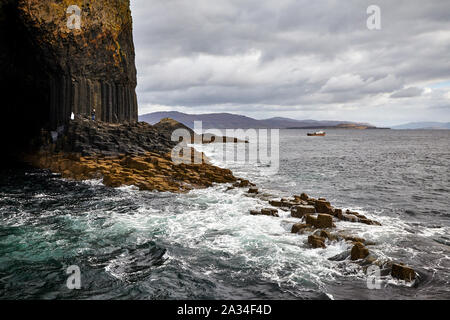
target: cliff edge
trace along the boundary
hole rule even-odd
[[[69,121],[72,111],[75,115],[90,116],[95,108],[96,120],[110,123],[137,122],[136,77],[135,56],[132,32],[132,20],[129,0],[117,0],[113,1],[101,0],[86,1],[76,0],[0,0],[0,83],[3,111],[0,136],[2,147],[8,151],[26,146],[31,137],[35,136],[41,128],[48,128],[53,130]]]

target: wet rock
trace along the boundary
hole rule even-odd
[[[380,271],[380,276],[382,277],[386,277],[390,275],[391,275],[392,269],[390,268],[385,268],[383,267]]]
[[[397,263],[393,263],[392,265],[392,269],[391,273],[392,277],[409,282],[415,280],[416,276],[416,275],[415,271],[411,268],[403,264]]]
[[[56,154],[49,151],[42,151],[38,153],[26,156],[24,160],[37,168],[48,169],[55,173],[61,173],[64,178],[76,180],[85,180],[103,178],[103,183],[110,187],[116,187],[132,185],[136,186],[141,190],[168,192],[186,192],[195,188],[209,188],[214,183],[227,183],[237,181],[231,171],[213,166],[208,163],[196,164],[176,164],[168,154],[163,155],[149,152],[142,155],[126,156],[102,156],[104,155],[78,157],[76,161],[72,155],[61,152]]]
[[[331,241],[335,241],[338,240],[338,237],[325,230],[318,230],[313,234],[326,239],[327,239]]]
[[[259,189],[255,188],[250,188],[248,191],[249,194],[257,194],[259,193]]]
[[[333,228],[333,218],[331,215],[325,214],[319,214],[315,225],[318,228]]]
[[[270,216],[279,217],[278,212],[278,210],[270,208],[265,208],[261,210],[261,214],[264,215]]]
[[[320,199],[315,202],[315,208],[318,213],[323,213],[328,214],[333,213],[333,209],[330,203],[325,200],[320,200]]]
[[[366,240],[364,238],[358,237],[342,234],[338,235],[340,236],[346,241],[348,241],[356,243],[361,243],[365,244],[366,242]]]
[[[359,221],[358,222],[369,225],[374,225],[375,223],[371,220],[369,219],[359,218]]]
[[[300,199],[304,201],[306,201],[310,198],[309,197],[306,193],[302,193],[300,196]]]
[[[137,158],[134,158],[129,156],[121,160],[120,164],[125,167],[132,169],[141,170],[139,171],[147,170],[151,169],[154,165],[146,162]]]
[[[314,214],[315,212],[315,208],[314,206],[304,205],[296,205],[298,206],[293,206],[291,209],[291,215],[292,217],[301,218],[306,215],[309,214]]]
[[[270,200],[269,203],[272,206],[280,208],[290,208],[298,204],[293,200],[287,199],[288,198],[284,198],[280,200]]]
[[[356,242],[351,251],[351,260],[353,261],[366,258],[369,255],[369,251],[362,243],[358,242]]]
[[[252,187],[256,186],[249,181],[250,180],[241,179],[241,180],[237,182],[232,186],[239,188]]]
[[[312,225],[316,228],[326,229],[327,228],[332,228],[336,226],[333,223],[333,218],[331,215],[325,214],[320,214],[316,217],[313,216],[309,214],[308,214],[304,216],[306,224]]]
[[[272,206],[277,207],[281,207],[279,208],[283,207],[283,202],[278,200],[273,200],[269,201],[269,204]]]
[[[340,219],[340,215],[341,217],[343,212],[342,209],[339,209],[335,208],[333,214],[334,216]]]
[[[281,201],[282,202],[284,206],[288,207],[292,207],[293,205],[297,205],[297,203],[295,199],[296,198],[282,198]]]
[[[343,214],[340,216],[340,220],[350,222],[359,222],[359,218],[353,215],[349,214]]]
[[[360,222],[365,224],[377,226],[381,226],[382,224],[379,222],[374,220],[366,219],[362,219],[364,220],[360,220]]]
[[[310,230],[311,226],[306,224],[298,223],[299,224],[294,224],[291,230],[291,233],[297,233],[306,231]]]
[[[289,208],[291,208],[295,206],[299,205],[296,201],[295,203],[295,200],[294,200],[284,203],[284,207]],[[299,204],[301,205],[303,204]]]
[[[292,196],[294,197],[294,201],[296,204],[305,205],[309,205],[307,200],[303,200],[301,196],[296,195]]]
[[[314,226],[317,224],[317,218],[311,215],[306,215],[305,218],[306,225],[307,224]]]
[[[313,235],[312,235],[308,237],[308,243],[314,248],[326,248],[325,242],[325,238],[319,236]]]
[[[341,213],[342,212],[337,212],[336,215],[340,220],[350,222],[361,223],[369,225],[373,225],[382,226],[379,222],[372,220],[369,219],[363,215],[359,214],[358,212],[354,212],[349,210],[347,210],[345,214]]]
[[[362,215],[361,214],[355,211],[352,211],[347,209],[346,212],[346,214],[353,215],[358,217]]]

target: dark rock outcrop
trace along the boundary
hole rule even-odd
[[[324,230],[317,230],[314,234],[327,239],[330,241],[334,241],[338,240],[338,238],[337,236],[332,234],[328,231]]]
[[[57,153],[61,152],[68,153],[78,153],[83,156],[97,156],[142,155],[148,152],[163,154],[169,153],[171,149],[175,146],[175,142],[170,141],[154,127],[146,123],[135,123],[113,124],[85,119],[79,118],[66,124],[59,132],[53,132],[54,138],[49,131],[42,132],[40,136],[40,141],[35,141],[35,144],[42,148],[50,147],[52,152]],[[56,137],[55,141],[52,140]]]
[[[361,243],[360,242],[356,242],[353,247],[351,251],[351,260],[357,260],[366,258],[369,254],[369,250]]]
[[[248,180],[244,179],[239,179],[239,181],[232,185],[234,186],[232,187],[239,188],[254,187],[255,185]]]
[[[250,188],[248,191],[249,194],[257,194],[259,193],[259,189],[257,188]]]
[[[278,212],[278,210],[269,208],[265,208],[261,210],[261,214],[264,215],[272,216],[277,217],[279,217]]]
[[[315,202],[315,207],[317,212],[320,213],[331,214],[333,211],[330,202],[327,201],[322,199],[320,199]]]
[[[392,265],[392,269],[391,273],[392,277],[409,282],[415,280],[416,276],[415,271],[411,268],[402,264],[395,263],[393,264]]]
[[[55,173],[59,173],[65,178],[79,180],[102,178],[105,185],[112,187],[118,187],[126,185],[134,185],[142,190],[178,192],[184,192],[196,188],[204,188],[209,187],[216,183],[233,183],[237,180],[230,170],[216,167],[210,164],[205,156],[191,148],[187,148],[188,155],[183,154],[182,158],[186,157],[200,159],[199,163],[191,162],[187,163],[178,161],[177,154],[173,155],[171,151],[174,143],[149,124],[141,123],[114,124],[88,120],[78,119],[68,123],[61,132],[53,132],[43,131],[39,139],[34,143],[39,147],[39,151],[24,155],[23,159],[35,167],[43,169],[49,169]]]
[[[324,248],[326,247],[325,242],[325,238],[315,235],[310,235],[308,238],[308,243],[314,248]]]
[[[325,214],[319,214],[317,218],[317,222],[315,226],[318,228],[332,228],[334,227],[333,223],[333,219],[331,215]]]
[[[250,214],[255,216],[262,215],[268,216],[279,217],[278,212],[278,210],[270,208],[264,208],[260,210],[252,210],[251,209]]]
[[[312,230],[312,226],[308,225],[309,224],[297,223],[299,224],[295,224],[292,226],[291,233],[297,233],[305,231],[309,231]]]
[[[332,228],[334,227],[333,220],[332,216],[327,214],[320,214],[316,217],[313,216],[309,214],[308,214],[303,218],[305,218],[305,222],[306,224],[314,226],[316,228],[324,229],[328,228]]]
[[[327,260],[339,262],[349,260],[354,264],[360,266],[365,273],[370,266],[376,266],[380,268],[381,276],[385,277],[390,275],[394,278],[409,282],[416,281],[417,275],[413,269],[401,263],[394,263],[390,260],[380,259],[375,254],[370,252],[367,246],[376,245],[376,243],[357,236],[340,232],[332,233],[333,228],[337,228],[334,222],[339,223],[338,221],[361,223],[373,226],[381,226],[379,222],[369,219],[365,216],[357,212],[349,210],[344,211],[338,208],[335,208],[324,198],[315,199],[310,197],[304,193],[299,196],[294,194],[293,198],[281,198],[281,200],[272,200],[266,199],[272,206],[280,208],[285,212],[285,208],[291,208],[291,217],[300,218],[304,221],[298,223],[294,223],[290,229],[292,234],[308,235],[307,241],[311,248],[326,248],[328,244],[332,244],[337,241],[344,241],[350,244],[351,248]],[[274,209],[265,209],[264,214],[271,215],[278,210]],[[251,215],[261,215],[262,211],[256,211],[252,210]]]
[[[313,214],[315,213],[315,209],[314,206],[304,205],[298,205],[300,206],[295,206],[291,208],[291,215],[292,217],[301,218],[306,215],[309,214]]]

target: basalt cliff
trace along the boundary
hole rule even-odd
[[[80,180],[99,178],[108,186],[134,185],[143,190],[181,192],[195,188],[208,187],[214,183],[233,182],[237,180],[230,171],[212,166],[203,155],[190,148],[186,148],[175,156],[196,159],[200,161],[175,161],[172,151],[177,144],[171,140],[172,131],[185,127],[179,123],[166,120],[155,126],[138,122],[135,56],[132,32],[132,20],[129,0],[95,0],[91,1],[71,0],[0,0],[0,83],[3,111],[1,119],[1,148],[5,151],[2,159],[25,162],[42,169],[49,169],[65,178]]]
[[[72,114],[89,116],[95,108],[97,120],[110,123],[137,122],[136,77],[135,56],[132,32],[132,22],[129,0],[95,0],[91,1],[71,0],[0,0],[0,83],[3,113],[1,119],[1,148],[11,154],[27,146],[32,137],[38,135],[41,128],[53,130],[68,123]]]

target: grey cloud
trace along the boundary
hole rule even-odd
[[[342,105],[366,105],[350,112],[360,114],[362,120],[370,121],[371,111],[378,105],[390,105],[394,108],[400,108],[395,102],[396,98],[415,99],[415,103],[426,105],[445,105],[443,95],[434,96],[421,95],[423,88],[431,83],[448,80],[450,41],[450,2],[446,0],[421,1],[417,0],[400,1],[378,0],[382,15],[382,30],[370,32],[366,27],[366,9],[374,1],[358,0],[339,1],[327,0],[320,1],[292,0],[277,1],[265,0],[225,0],[219,1],[197,0],[132,0],[132,7],[138,71],[138,97],[141,105],[182,106],[191,110],[223,109],[233,105],[233,112],[248,113],[255,109],[251,106],[264,105],[260,112],[278,108],[282,113],[291,110],[301,118],[313,108],[327,117],[330,113],[345,117],[350,114]]]
[[[405,88],[396,92],[390,96],[392,97],[390,98],[408,98],[420,96],[424,91],[424,89],[415,87],[408,87],[410,88]]]

